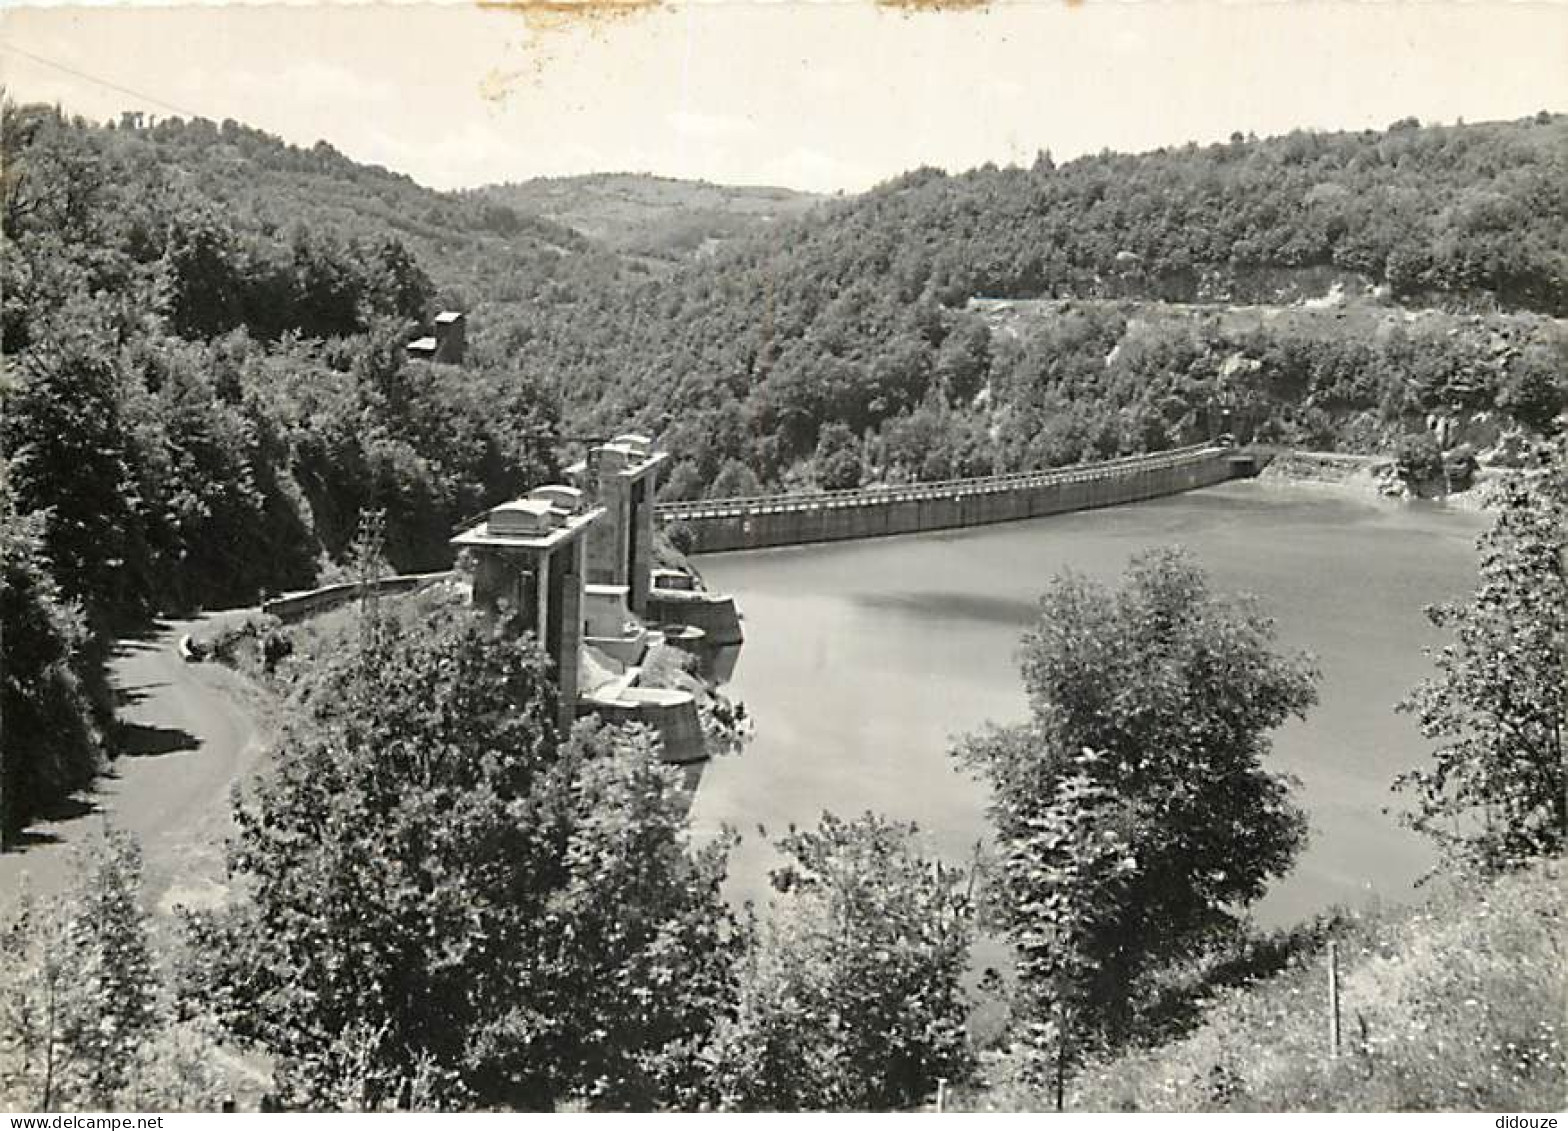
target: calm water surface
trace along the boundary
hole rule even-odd
[[[1154,502],[965,531],[704,557],[698,563],[711,589],[734,593],[744,613],[747,638],[729,685],[754,717],[756,735],[744,753],[708,764],[691,813],[699,835],[733,824],[746,838],[732,859],[732,894],[763,900],[773,855],[757,828],[779,836],[791,824],[812,825],[824,808],[845,816],[868,810],[919,823],[935,849],[955,861],[968,859],[985,832],[984,791],[947,754],[953,737],[988,723],[1019,721],[1027,712],[1015,661],[1020,635],[1033,620],[1037,597],[1054,573],[1070,568],[1110,581],[1120,574],[1131,554],[1151,545],[1182,544],[1195,553],[1219,589],[1255,593],[1278,620],[1280,646],[1313,652],[1323,669],[1319,703],[1305,723],[1290,723],[1275,735],[1273,766],[1295,774],[1312,821],[1312,841],[1292,874],[1277,884],[1256,911],[1267,924],[1293,921],[1329,905],[1404,900],[1431,859],[1424,845],[1385,814],[1392,776],[1423,758],[1426,747],[1410,718],[1392,707],[1431,667],[1421,649],[1440,640],[1421,615],[1424,604],[1467,593],[1474,581],[1474,540],[1485,519],[1432,506],[1398,506],[1341,498],[1307,487],[1236,483]]]

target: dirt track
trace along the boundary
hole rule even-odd
[[[233,785],[254,773],[267,742],[253,690],[241,676],[216,664],[183,662],[177,647],[183,633],[209,634],[222,622],[243,618],[248,609],[182,621],[159,622],[145,638],[120,641],[110,663],[111,684],[120,695],[125,749],[93,788],[74,799],[56,819],[36,821],[26,829],[21,846],[0,856],[0,910],[10,908],[26,885],[36,897],[47,897],[63,889],[71,880],[73,849],[101,836],[106,825],[135,834],[145,851],[147,902],[162,912],[178,904],[194,906],[214,901],[223,891],[223,840],[230,833],[229,794]]]

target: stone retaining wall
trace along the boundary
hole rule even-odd
[[[362,587],[358,581],[325,586],[312,590],[290,594],[263,601],[261,607],[263,613],[277,617],[286,623],[300,620],[308,616],[324,612],[353,600],[361,595]],[[432,573],[383,577],[369,583],[381,595],[393,595],[410,592],[450,577],[452,571],[440,571]]]

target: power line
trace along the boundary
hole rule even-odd
[[[192,118],[203,117],[200,113],[60,63],[0,41],[0,49],[88,82],[132,97],[178,114]]]

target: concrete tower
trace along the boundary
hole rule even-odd
[[[588,535],[587,580],[596,585],[625,586],[629,610],[640,616],[646,614],[651,575],[655,501],[659,468],[668,458],[668,453],[653,451],[653,441],[644,435],[626,434],[591,449],[586,459],[567,470],[570,477],[606,515],[606,520],[595,525]]]
[[[586,507],[581,490],[567,486],[552,485],[534,489],[528,496],[491,508],[485,519],[450,539],[455,549],[470,551],[474,560],[473,603],[498,615],[503,611],[517,614],[520,629],[534,631],[554,665],[560,697],[559,724],[565,732],[575,718],[583,625],[582,607],[587,535],[603,522],[604,509]]]

